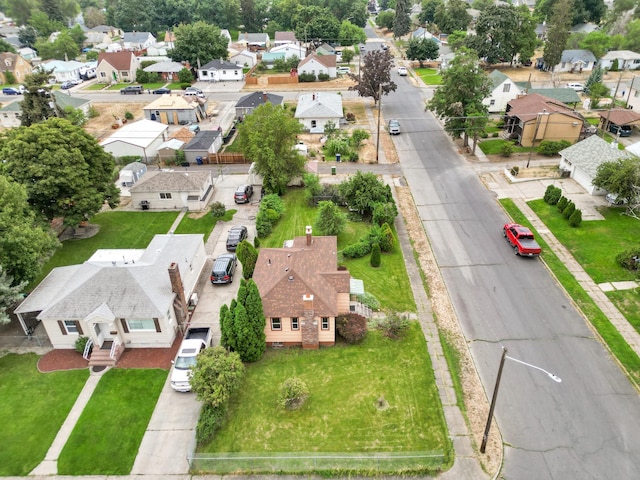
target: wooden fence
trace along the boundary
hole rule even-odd
[[[298,80],[298,76],[270,76],[267,78],[269,86],[270,85],[285,84],[295,84],[299,83]]]
[[[210,154],[208,157],[208,164],[245,164],[250,163],[246,159],[242,153],[219,153],[215,154]]]

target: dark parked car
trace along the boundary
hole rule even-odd
[[[153,94],[171,94],[171,89],[164,87],[162,87],[152,91]]]
[[[244,226],[233,226],[230,230],[227,237],[226,243],[226,247],[228,251],[235,251],[240,242],[247,239],[248,233],[248,229]]]
[[[4,95],[20,95],[20,91],[14,88],[10,87],[6,87],[2,89],[3,96]]]
[[[72,82],[70,81],[66,81],[62,83],[60,88],[64,90],[70,89],[71,88],[76,85]]]
[[[611,124],[609,128],[609,131],[621,137],[627,137],[631,136],[632,131],[632,127],[629,125],[624,125],[620,126],[615,124]]]
[[[211,284],[227,284],[232,282],[237,262],[236,254],[231,253],[223,254],[215,259],[214,264],[210,278]]]
[[[129,86],[122,88],[120,91],[121,94],[142,94],[144,90],[142,86],[140,85],[129,85]]]
[[[239,186],[236,191],[234,195],[234,200],[236,204],[243,203],[249,203],[253,194],[253,186],[246,184]]]

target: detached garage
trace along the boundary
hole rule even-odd
[[[158,150],[159,146],[165,141],[166,134],[168,126],[161,123],[149,120],[140,120],[140,121],[126,125],[118,129],[108,138],[100,143],[104,150],[110,153],[117,158],[127,156],[139,156],[146,165],[157,160]]]

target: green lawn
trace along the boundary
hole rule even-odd
[[[79,419],[58,460],[58,475],[129,475],[144,434],[167,376],[167,371],[159,369],[112,369],[104,374]]]
[[[415,312],[416,308],[409,282],[404,261],[400,247],[396,246],[393,252],[382,254],[381,266],[376,269],[370,268],[368,255],[359,259],[345,259],[340,262],[347,267],[353,277],[364,281],[366,291],[374,295],[380,302],[382,307],[399,312]],[[306,225],[315,225],[316,209],[307,205],[304,199],[304,190],[299,188],[290,189],[284,197],[286,211],[272,233],[265,239],[261,241],[261,247],[276,248],[282,247],[284,241],[304,234]],[[344,230],[338,237],[338,246],[339,250],[357,241],[366,234],[370,226],[367,222],[349,222]]]
[[[31,354],[10,354],[0,358],[0,422],[1,426],[0,431],[0,476],[25,476],[43,460],[54,439],[76,400],[89,374],[87,369],[42,374],[36,368],[39,356]]]
[[[515,205],[511,199],[504,199],[500,202],[513,220],[532,229],[543,251],[542,257],[547,267],[551,270],[558,281],[567,292],[568,296],[574,301],[580,310],[596,329],[612,353],[623,366],[637,386],[640,381],[640,359],[633,349],[629,346],[618,331],[578,282],[575,277],[558,258],[522,213]],[[531,203],[535,206],[536,201]],[[583,222],[583,224],[592,222]]]
[[[247,365],[247,374],[240,392],[231,403],[226,422],[210,444],[198,446],[198,452],[409,452],[440,451],[446,455],[445,465],[452,459],[446,425],[424,337],[418,323],[413,321],[403,340],[391,340],[372,330],[360,345],[337,344],[333,347],[314,351],[297,349],[269,350],[259,362]],[[308,387],[310,395],[301,409],[287,412],[276,405],[280,385],[292,375],[301,378]],[[387,402],[385,408],[377,408],[377,402],[381,397]]]
[[[442,78],[436,69],[430,68],[417,68],[413,70],[416,72],[416,73],[423,81],[426,85],[442,85]]]
[[[478,144],[478,146],[485,155],[497,155],[501,154],[501,149],[504,144],[509,142],[503,139],[488,139],[486,140],[481,140]],[[513,153],[529,152],[531,148],[513,145]]]
[[[217,222],[213,217],[209,211],[203,215],[195,215],[191,216],[188,212],[183,218],[175,231],[176,234],[203,234],[205,243]],[[226,211],[225,216],[220,219],[222,221],[230,221],[238,210],[232,209]]]

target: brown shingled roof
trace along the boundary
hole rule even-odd
[[[518,117],[525,122],[536,119],[538,114],[544,111],[551,113],[560,113],[583,120],[573,109],[559,101],[536,93],[532,93],[512,100],[508,103],[511,107],[507,113],[510,116]]]
[[[314,295],[314,311],[317,316],[336,316],[341,313],[337,307],[337,293],[350,292],[350,275],[347,270],[337,270],[337,240],[335,236],[312,236],[312,243],[308,247],[306,236],[295,237],[292,248],[264,248],[260,250],[253,276],[262,298],[265,317],[304,317],[303,295]]]
[[[604,119],[614,124],[619,126],[626,125],[638,124],[640,121],[640,113],[627,109],[611,109],[611,110],[599,112],[599,116]]]
[[[129,51],[122,51],[118,52],[100,52],[98,58],[98,65],[104,60],[117,70],[121,71],[124,70],[128,70],[131,68],[133,53]]]

